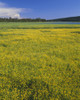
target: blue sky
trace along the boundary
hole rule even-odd
[[[76,16],[80,16],[80,0],[0,0],[0,17],[11,17],[16,18],[14,17],[23,18],[36,18],[40,17],[41,18],[52,19],[64,17]]]

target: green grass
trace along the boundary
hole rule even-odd
[[[59,25],[39,23],[0,23],[0,96],[1,100],[79,100],[80,98],[80,33],[80,25]]]

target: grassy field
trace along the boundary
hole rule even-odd
[[[57,25],[45,23],[0,23],[0,100],[80,100],[80,25]]]

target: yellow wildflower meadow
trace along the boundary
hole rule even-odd
[[[45,23],[47,24],[41,23],[0,23],[0,100],[80,100],[80,25],[57,25],[51,24]]]

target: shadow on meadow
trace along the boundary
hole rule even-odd
[[[62,100],[69,100],[69,98],[63,94],[58,90],[58,92],[55,91],[53,87],[54,86],[52,86],[48,84],[44,81],[40,79],[34,78],[36,79],[32,78],[34,79],[24,80],[24,82],[19,79],[20,78],[11,77],[10,75],[6,75],[0,74],[0,77],[4,78],[5,76],[7,78],[8,84],[4,85],[6,86],[2,85],[3,87],[2,86],[3,89],[7,88],[8,92],[12,93],[11,94],[11,96],[9,96],[12,100],[13,98],[12,99],[13,91],[15,91],[16,89],[15,96],[17,93],[17,97],[15,98],[18,98],[19,100],[23,99],[21,100],[48,100],[52,99],[53,100],[57,99]],[[8,85],[10,82],[10,87],[8,87]],[[2,97],[3,95],[4,94],[0,94]],[[3,84],[5,83],[3,82],[2,82]],[[8,93],[7,95],[9,95]]]
[[[75,33],[80,34],[80,31],[74,31],[76,32],[72,32],[70,33]]]

